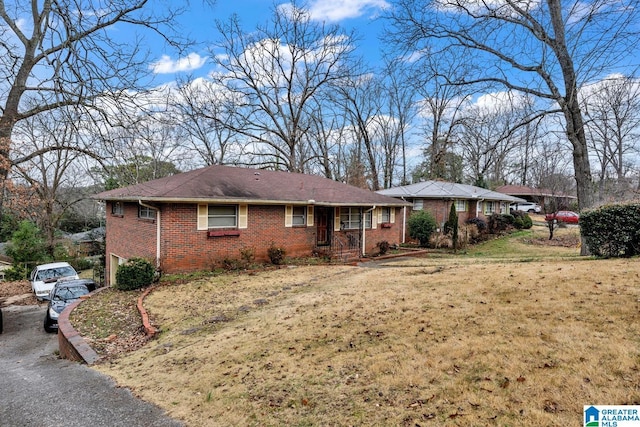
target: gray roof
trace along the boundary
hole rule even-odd
[[[214,165],[135,185],[102,192],[94,196],[95,199],[113,201],[125,201],[206,203],[213,202],[267,204],[311,204],[329,206],[406,206],[405,202],[397,199],[318,176],[280,171],[273,171]]]
[[[503,201],[511,203],[516,202],[524,202],[525,200],[520,198],[501,193],[470,185],[454,183],[442,181],[425,181],[417,183],[378,191],[379,194],[400,198],[407,198],[412,199],[416,198],[423,199],[453,199]]]

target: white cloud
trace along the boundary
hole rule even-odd
[[[501,92],[496,92],[484,94],[477,98],[476,103],[472,106],[483,110],[494,111],[509,110],[515,108],[524,108],[529,102],[527,95],[516,92],[503,91]]]
[[[202,67],[207,60],[196,53],[191,53],[186,57],[174,60],[167,55],[162,55],[161,59],[151,64],[149,67],[155,74],[167,74],[185,71],[191,71]]]
[[[346,19],[359,17],[370,11],[384,10],[390,7],[390,3],[385,0],[314,0],[309,3],[308,9],[311,15],[312,19],[322,21],[336,22]]]

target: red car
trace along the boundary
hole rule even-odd
[[[577,224],[579,221],[579,214],[572,211],[556,211],[558,212],[547,214],[545,216],[545,221],[562,222],[572,224]]]

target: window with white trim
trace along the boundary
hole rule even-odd
[[[236,228],[238,224],[238,210],[236,205],[209,205],[208,207],[207,222],[208,228]]]
[[[413,210],[423,210],[423,199],[414,199],[413,202]]]
[[[390,223],[391,221],[391,208],[387,207],[382,207],[381,210],[381,222],[384,223]]]
[[[468,208],[467,207],[467,200],[466,200],[459,199],[455,200],[456,211],[459,212],[466,212]]]
[[[114,215],[118,215],[122,216],[124,213],[123,205],[122,202],[113,202],[111,206],[111,213]]]
[[[307,210],[306,206],[293,206],[292,213],[292,225],[295,226],[304,226],[306,225],[307,215]]]
[[[495,212],[495,203],[490,201],[485,201],[484,204],[484,212],[487,214],[491,214]]]
[[[138,217],[141,219],[145,219],[154,220],[156,217],[156,210],[152,208],[145,206],[139,205],[138,213]]]
[[[344,207],[340,209],[340,217],[341,229],[352,230],[356,229],[360,229],[361,225],[361,214],[360,212],[361,208],[353,207]],[[370,211],[363,214],[365,222],[365,228],[371,228],[372,216],[372,212]]]

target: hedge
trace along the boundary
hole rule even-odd
[[[629,257],[640,254],[640,201],[626,203],[606,205],[581,212],[579,223],[583,239],[591,254],[600,257]]]

